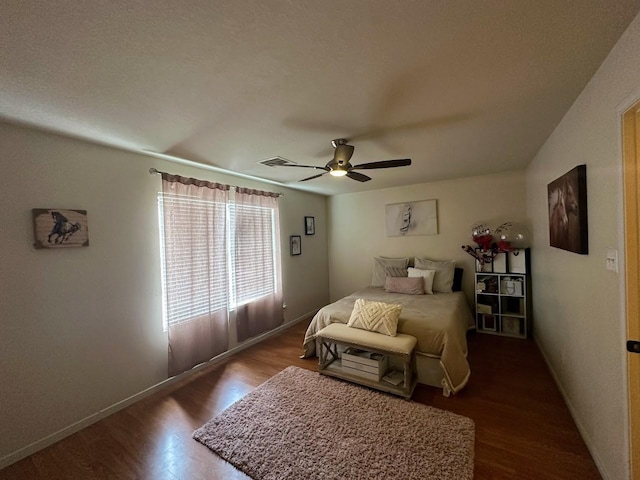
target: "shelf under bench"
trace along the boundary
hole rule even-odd
[[[316,336],[320,340],[319,373],[348,381],[410,399],[416,386],[417,380],[414,376],[412,367],[415,347],[417,340],[410,335],[400,334],[394,337],[349,327],[345,324],[333,323],[319,331]],[[368,352],[402,358],[403,370],[403,382],[397,386],[383,380],[375,381],[347,372],[342,366],[342,361],[337,349],[338,345],[364,350]]]

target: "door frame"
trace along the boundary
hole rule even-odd
[[[623,112],[622,119],[624,214],[625,264],[625,291],[626,338],[640,340],[640,272],[638,267],[640,263],[640,100],[636,99],[635,103]],[[629,443],[630,479],[635,480],[640,480],[640,355],[627,353],[627,372],[629,431]]]

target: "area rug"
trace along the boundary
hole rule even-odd
[[[255,480],[287,479],[294,480],[324,479],[440,479],[463,480],[473,478],[474,422],[468,418],[320,375],[314,372],[291,366],[273,377],[194,432],[194,438]]]

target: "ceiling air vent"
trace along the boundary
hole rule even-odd
[[[291,166],[296,165],[296,163],[288,160],[279,156],[275,156],[258,162],[257,163],[268,166],[272,167],[279,166]]]

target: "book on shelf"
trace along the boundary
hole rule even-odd
[[[396,386],[404,382],[404,375],[403,373],[396,370],[392,370],[384,376],[383,375],[382,380],[386,382]]]

